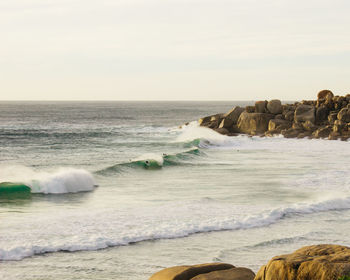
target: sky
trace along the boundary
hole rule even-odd
[[[328,89],[339,95],[350,93],[350,0],[157,0],[0,0],[0,100],[252,100],[277,98],[287,100],[315,99],[318,91]]]

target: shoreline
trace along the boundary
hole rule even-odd
[[[231,136],[236,136],[239,134],[244,134],[254,136],[270,137],[276,135],[282,135],[286,138],[307,138],[312,139],[325,138],[331,140],[340,140],[345,141],[350,138],[350,94],[343,96],[335,95],[329,90],[321,90],[317,96],[317,100],[305,100],[291,104],[282,104],[281,100],[275,99],[268,101],[256,101],[254,106],[248,106],[244,107],[236,106],[226,113],[220,113],[204,117],[198,120],[199,125],[210,128],[221,134]]]

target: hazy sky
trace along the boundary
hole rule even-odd
[[[285,100],[314,99],[319,90],[327,88],[338,94],[350,93],[350,1],[346,0],[187,0],[0,0],[0,100],[243,100],[280,98]]]

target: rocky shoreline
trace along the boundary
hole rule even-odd
[[[326,138],[332,140],[346,140],[350,138],[350,94],[343,96],[336,96],[329,90],[321,90],[317,96],[317,100],[305,100],[291,104],[284,104],[279,100],[276,99],[268,101],[256,101],[255,106],[235,107],[226,113],[221,113],[201,118],[198,122],[202,126],[210,128],[221,134],[231,136],[235,136],[239,134],[266,136],[282,135],[287,138]]]
[[[211,263],[205,264],[177,266],[164,269],[152,275],[149,280],[350,280],[350,247],[338,245],[321,244],[321,245],[306,246],[290,254],[273,257],[267,264],[262,266],[256,275],[250,268],[236,267],[230,264],[222,263]]]

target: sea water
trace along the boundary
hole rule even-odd
[[[12,196],[0,197],[0,279],[133,279],[137,280],[146,279],[153,273],[168,266],[209,262],[225,262],[248,267],[256,271],[273,256],[291,252],[305,245],[328,243],[350,245],[350,155],[349,142],[321,140],[249,137],[245,136],[228,137],[199,126],[196,121],[199,117],[226,111],[236,105],[246,105],[250,102],[0,102],[0,182],[24,183],[31,188],[31,196]]]

